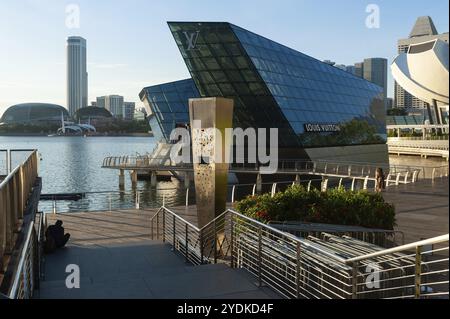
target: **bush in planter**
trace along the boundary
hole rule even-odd
[[[278,193],[272,198],[270,194],[265,194],[257,196],[250,196],[236,204],[236,209],[240,212],[250,217],[265,223],[272,221],[296,221],[357,226],[361,226],[371,228],[378,228],[392,230],[395,225],[395,210],[392,204],[386,203],[380,194],[370,193],[364,191],[356,192],[350,192],[343,189],[334,189],[327,192],[321,192],[318,190],[311,190],[309,193],[305,187],[296,185],[289,188],[284,192]]]

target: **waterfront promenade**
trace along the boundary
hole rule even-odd
[[[74,298],[89,299],[117,298],[158,299],[216,299],[272,299],[280,297],[268,288],[259,288],[254,278],[244,270],[230,268],[224,264],[195,267],[186,263],[184,258],[172,252],[169,244],[150,240],[150,219],[156,211],[152,210],[65,214],[49,215],[49,224],[59,219],[63,220],[66,231],[72,234],[71,241],[66,248],[46,257],[45,268],[45,279],[41,283],[41,289],[38,298],[49,299],[57,298],[68,299]],[[66,274],[65,269],[68,264],[77,264],[80,268],[80,289],[67,289],[65,285]]]
[[[40,298],[155,298],[159,299],[174,298],[230,298],[249,299],[280,298],[277,294],[268,288],[257,287],[256,280],[249,273],[242,269],[232,269],[223,264],[194,267],[186,263],[183,257],[173,252],[169,244],[150,240],[150,220],[157,210],[124,210],[112,212],[97,212],[48,215],[48,221],[50,225],[58,219],[63,220],[66,231],[71,233],[72,237],[68,247],[46,257],[45,270],[45,279],[41,284]],[[396,206],[398,230],[405,234],[405,243],[410,243],[426,238],[430,238],[448,233],[449,214],[448,209],[448,178],[441,178],[432,183],[429,179],[413,184],[389,187],[383,196]],[[65,267],[70,264],[80,265],[81,279],[81,288],[69,290],[65,286]],[[182,206],[172,210],[191,223],[196,224],[195,206],[187,208]]]
[[[422,180],[413,184],[394,186],[389,187],[383,195],[385,199],[396,206],[397,229],[405,234],[405,242],[409,243],[442,235],[448,233],[449,227],[449,180],[447,176],[443,178],[437,178],[434,183],[430,180]]]

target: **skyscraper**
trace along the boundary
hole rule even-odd
[[[133,120],[134,115],[135,111],[135,103],[133,102],[124,102],[123,111],[123,119],[126,120]]]
[[[119,95],[109,95],[107,96],[97,97],[97,106],[100,107],[105,108],[109,111],[110,111],[113,116],[117,118],[121,118],[123,117],[124,109],[124,97]]]
[[[87,61],[87,55],[86,40],[81,37],[69,37],[66,44],[67,54],[67,107],[71,116],[79,109],[88,106],[88,84]]]
[[[408,38],[398,40],[398,53],[406,53],[408,50],[410,45],[430,41],[435,39],[439,39],[448,43],[449,39],[449,33],[439,34],[430,16],[424,16],[418,18]],[[404,90],[404,89],[395,82],[395,106],[400,108],[415,109],[421,109],[425,107],[426,103],[420,100]]]
[[[387,59],[381,58],[369,58],[364,60],[363,73],[363,78],[366,80],[376,84],[383,88],[384,98],[387,98],[387,75],[388,63]]]

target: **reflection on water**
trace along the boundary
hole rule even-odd
[[[58,201],[55,209],[59,212],[92,211],[113,209],[128,209],[136,207],[136,199],[139,198],[140,207],[160,207],[164,201],[167,206],[185,205],[186,199],[186,191],[181,183],[175,180],[171,182],[159,182],[157,188],[152,189],[148,181],[138,181],[137,190],[132,190],[130,177],[125,179],[126,183],[124,192],[120,192],[118,182],[118,174],[116,170],[102,169],[101,165],[104,158],[108,156],[115,156],[143,154],[150,153],[154,147],[154,142],[153,138],[135,137],[5,137],[0,137],[0,149],[38,149],[41,156],[39,171],[43,181],[43,194],[56,193],[86,193],[85,197],[77,202],[71,201]],[[436,158],[424,159],[412,156],[391,156],[391,164],[421,167],[425,169],[427,176],[431,175],[432,167],[445,166],[449,164],[444,160]],[[251,193],[253,185],[236,187],[234,199],[238,200]],[[53,211],[53,201],[47,201],[40,204],[40,209],[44,211]],[[5,173],[4,153],[0,153],[0,175]],[[188,193],[189,203],[195,203],[195,194],[192,188]],[[13,159],[15,164],[24,159],[24,155],[16,154]],[[264,185],[263,192],[270,192],[272,185]],[[228,200],[231,201],[232,185],[228,190]],[[279,184],[278,190],[285,188],[288,184]]]

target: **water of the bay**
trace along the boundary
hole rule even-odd
[[[61,212],[68,212],[134,208],[138,192],[141,207],[157,207],[161,205],[164,199],[166,205],[185,205],[186,191],[183,186],[175,178],[170,182],[159,182],[156,188],[152,189],[149,181],[139,181],[135,190],[131,188],[131,179],[126,176],[125,191],[120,192],[118,180],[118,171],[102,168],[103,159],[108,156],[141,155],[150,154],[155,146],[154,138],[148,137],[29,137],[10,137],[0,136],[0,149],[38,149],[40,156],[39,174],[42,178],[42,194],[67,193],[86,193],[86,197],[79,201],[60,201],[56,203],[56,211]],[[435,158],[427,159],[411,156],[402,157],[392,156],[390,160],[391,164],[425,167],[434,167],[447,165],[446,160]],[[41,202],[40,209],[47,211],[53,210],[55,203],[51,202]],[[5,155],[0,153],[0,175],[5,173]],[[22,159],[18,154],[13,158],[16,164]],[[191,199],[195,193],[191,192]]]

